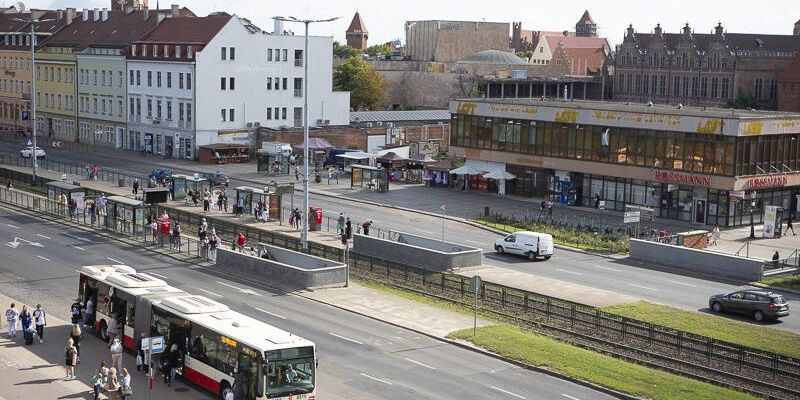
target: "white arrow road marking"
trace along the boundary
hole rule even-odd
[[[47,258],[40,255],[37,255],[37,257],[43,260],[50,262],[51,260]]]
[[[125,264],[122,262],[117,260],[110,257],[107,257],[107,259],[117,264]]]
[[[44,247],[43,245],[37,242],[32,242],[22,238],[16,237],[15,237],[13,241],[6,244],[10,247],[15,248],[22,242],[28,243],[30,245],[37,247]]]
[[[413,359],[405,358],[406,361],[413,363],[418,365],[432,370],[436,370],[436,368],[425,364],[414,360]]]
[[[391,382],[374,377],[363,373],[360,373],[361,376],[377,381],[388,385],[393,385]]]
[[[87,238],[81,237],[67,233],[64,233],[64,235],[86,242],[91,242],[91,240]]]
[[[221,295],[216,293],[200,288],[197,289],[201,291],[202,291],[211,295],[219,297],[224,297]]]
[[[525,399],[525,397],[511,392],[505,390],[494,386],[489,386],[493,389],[504,393],[521,399]]]
[[[363,343],[356,340],[345,337],[331,332],[329,332],[329,335],[342,339],[348,341],[352,342],[359,345],[363,345]]]
[[[37,234],[37,236],[42,238],[50,240],[51,238],[51,237],[39,234]]]
[[[262,297],[262,295],[250,289],[246,289],[240,288],[236,286],[228,284],[223,282],[217,281],[218,284],[237,290],[242,293],[247,294],[255,295],[261,297]]]
[[[286,317],[281,315],[277,314],[264,310],[260,308],[255,307],[255,309],[259,311],[276,317],[282,319],[287,319]]]
[[[20,229],[19,227],[11,224],[5,224],[8,226],[15,229]]]

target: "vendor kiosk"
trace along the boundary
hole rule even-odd
[[[66,214],[67,205],[61,201],[62,194],[66,195],[67,202],[73,199],[75,199],[77,203],[77,209],[82,211],[85,207],[86,189],[79,186],[60,181],[53,181],[45,183],[45,187],[47,188],[48,207],[47,208],[48,212],[55,214]]]
[[[129,235],[136,235],[144,229],[146,229],[145,224],[146,215],[149,211],[149,206],[144,205],[142,201],[122,196],[111,196],[107,198],[107,211],[105,221],[105,228],[112,231]]]
[[[386,192],[389,190],[388,175],[387,170],[382,168],[362,165],[352,165],[351,184],[351,188],[366,188],[369,190],[375,190],[378,192]]]
[[[202,199],[202,194],[207,190],[211,191],[211,183],[208,179],[197,176],[184,175],[180,174],[174,174],[172,177],[172,184],[171,193],[173,201],[182,200],[186,199],[188,193],[191,191],[199,194],[198,197]]]

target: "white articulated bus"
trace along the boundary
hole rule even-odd
[[[152,306],[152,317],[151,336],[165,336],[168,350],[175,344],[183,356],[182,373],[184,378],[218,395],[223,399],[254,399],[315,400],[316,363],[315,346],[313,342],[231,310],[227,306],[204,297],[191,295],[166,298]]]
[[[118,333],[125,348],[136,349],[135,340],[139,339],[142,334],[149,331],[151,316],[151,304],[172,296],[188,294],[177,288],[170,286],[162,280],[144,273],[139,273],[131,267],[124,265],[95,265],[81,267],[78,294],[85,304],[91,299],[94,305],[94,314],[84,321],[104,342],[109,340],[107,330],[113,318],[117,321]]]

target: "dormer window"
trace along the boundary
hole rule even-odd
[[[188,47],[187,45],[187,58],[192,59],[193,57],[193,46],[189,45]]]
[[[181,56],[181,47],[180,45],[176,45],[175,48],[175,58],[180,58]]]
[[[131,55],[135,57],[137,52],[137,45],[135,44],[133,44],[131,48]]]
[[[147,57],[148,53],[148,46],[147,44],[143,44],[142,47],[143,47],[142,52],[142,56]]]

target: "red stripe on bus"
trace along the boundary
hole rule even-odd
[[[130,349],[134,349],[134,342],[133,338],[126,335],[123,335],[123,339],[122,341],[123,347]]]
[[[219,388],[220,384],[216,381],[189,367],[185,366],[183,368],[183,376],[190,381],[206,389],[215,394],[219,393]]]

